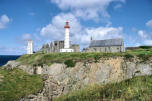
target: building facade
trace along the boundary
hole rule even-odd
[[[40,50],[40,52],[48,53],[52,53],[59,52],[61,51],[59,50],[64,48],[64,40],[59,40],[61,41],[56,41],[52,42],[49,44],[44,44]],[[80,46],[77,44],[70,44],[70,48],[74,50],[74,52],[80,52]]]
[[[88,48],[83,49],[83,52],[105,52],[109,53],[120,52],[125,52],[124,46],[124,42],[123,39],[114,39],[100,40],[92,40],[92,38],[90,44]]]
[[[80,52],[80,45],[76,44],[73,44],[69,47],[75,51],[73,52]]]

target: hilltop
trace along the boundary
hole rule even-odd
[[[141,48],[134,50],[128,50],[125,52],[119,53],[121,52],[117,53],[102,53],[98,52],[86,53],[79,53],[81,52],[75,53],[46,53],[48,54],[44,53],[38,53],[30,55],[24,55],[22,56],[18,59],[16,60],[22,64],[34,66],[42,66],[43,64],[50,65],[54,63],[63,63],[68,60],[71,60],[76,63],[77,62],[85,62],[89,61],[96,62],[101,58],[119,57],[123,57],[127,59],[129,59],[135,57],[136,57],[144,61],[144,60],[148,60],[152,55],[152,48],[146,47],[141,47]]]
[[[64,101],[79,100],[77,101],[87,99],[85,100],[90,101],[93,99],[110,99],[121,100],[126,99],[124,100],[137,99],[135,98],[148,100],[152,97],[148,96],[151,92],[151,86],[150,84],[151,80],[151,76],[145,76],[152,74],[152,67],[151,69],[152,63],[152,48],[142,47],[135,50],[128,50],[122,53],[56,53],[52,54],[38,53],[30,55],[24,55],[15,61],[9,61],[3,68],[3,72],[12,71],[18,69],[24,73],[31,78],[29,85],[26,89],[30,89],[30,85],[34,82],[41,86],[42,82],[38,82],[33,80],[32,79],[34,75],[40,80],[37,81],[43,81],[43,87],[36,88],[36,91],[31,91],[26,94],[26,96],[20,96],[17,98],[23,98],[19,101],[25,101],[40,100],[49,101],[54,99],[55,97],[57,101],[62,101],[62,98]],[[36,74],[38,69],[41,68],[40,76]],[[21,80],[26,81],[23,77]],[[16,83],[21,84],[17,80]],[[146,96],[142,96],[141,94],[142,93]],[[15,95],[18,92],[14,92]],[[24,86],[22,91],[24,91]],[[18,85],[15,86],[18,87]]]

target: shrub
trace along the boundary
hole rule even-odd
[[[141,46],[138,48],[146,49],[150,49],[152,47],[148,46]]]
[[[48,63],[48,66],[51,66],[52,63]]]
[[[74,67],[76,63],[72,60],[67,60],[63,63],[68,67]]]
[[[130,59],[134,57],[133,55],[129,54],[125,54],[125,58],[128,59]]]
[[[94,57],[95,63],[99,61],[100,57],[97,53]]]

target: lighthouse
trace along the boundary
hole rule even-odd
[[[69,27],[69,22],[67,20],[66,23],[64,27],[65,29],[65,35],[64,44],[64,48],[59,50],[61,51],[59,52],[73,52],[74,50],[70,48],[70,44],[69,33],[70,25]]]

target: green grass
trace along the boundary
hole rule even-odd
[[[9,70],[4,69],[0,69],[0,73],[2,82],[0,82],[0,101],[16,101],[23,97],[26,97],[31,94],[35,94],[41,90],[43,86],[43,81],[40,77],[39,75],[29,75],[23,71],[19,69],[11,69],[13,70],[9,69]]]
[[[76,63],[72,60],[67,60],[63,63],[67,66],[65,67],[74,67]]]
[[[121,56],[125,53],[97,53],[93,52],[95,53],[50,53],[48,54],[38,53],[30,55],[24,55],[22,56],[18,59],[16,60],[19,61],[23,64],[28,65],[33,65],[33,66],[46,64],[59,63],[63,63],[68,60],[72,60],[76,62],[94,61],[97,62],[100,58],[105,57],[112,57],[117,56]]]
[[[49,54],[45,53],[38,53],[30,55],[24,55],[20,57],[20,58],[16,60],[21,62],[21,64],[37,66],[37,65],[42,66],[43,66],[43,64],[49,65],[49,66],[54,63],[65,63],[65,61],[70,60],[74,61],[75,62],[85,62],[89,61],[94,62],[99,62],[97,61],[101,58],[116,57],[126,57],[124,58],[129,59],[135,57],[135,56],[144,61],[148,60],[151,56],[152,58],[152,48],[144,49],[146,48],[139,48],[141,49],[131,50],[127,50],[126,52],[120,53],[101,53],[97,52],[87,53],[47,53]]]
[[[97,85],[89,86],[81,90],[78,90],[67,94],[59,97],[54,100],[55,101],[104,101],[112,101],[110,100],[117,101],[151,101],[152,97],[152,76],[142,76],[140,77],[135,77],[131,79],[130,79],[117,83],[102,85]]]
[[[141,54],[148,55],[152,56],[152,48],[147,49],[139,48],[140,49],[132,50],[128,50],[127,53],[134,55],[140,55]]]

